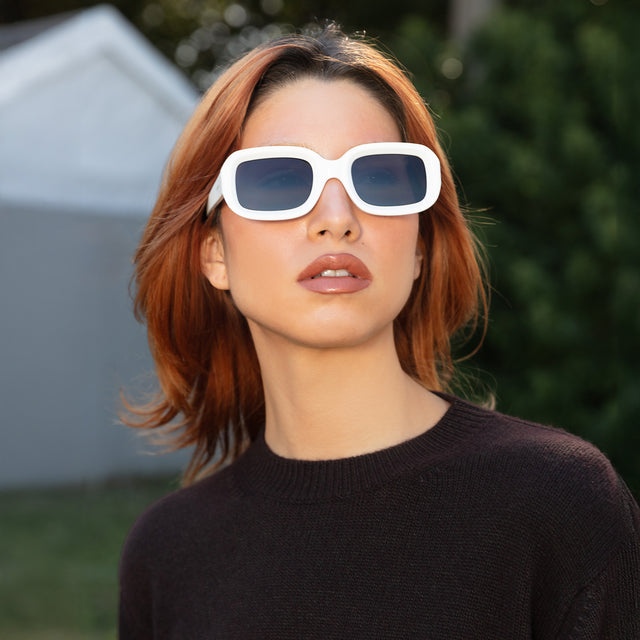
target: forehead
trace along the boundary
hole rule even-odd
[[[386,107],[368,90],[350,80],[326,80],[315,78],[305,78],[293,81],[270,93],[257,103],[245,123],[241,137],[241,148],[285,144],[308,146],[322,154],[324,147],[329,152],[335,147],[347,148],[369,142],[385,142],[402,140],[399,127]]]

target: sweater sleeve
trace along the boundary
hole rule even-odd
[[[125,600],[121,597],[119,605],[118,620],[118,640],[141,640],[154,638],[151,629],[146,629],[140,625],[134,609],[132,607],[132,603]]]
[[[624,496],[623,515],[626,534],[612,553],[606,568],[577,593],[565,618],[558,640],[607,640],[640,639],[640,510],[626,487],[621,482]]]
[[[154,636],[152,625],[152,610],[150,580],[147,568],[147,558],[149,551],[149,537],[144,533],[145,516],[142,516],[130,532],[125,542],[121,556],[119,570],[118,636],[118,640],[151,640]]]

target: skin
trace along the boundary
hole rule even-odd
[[[397,444],[434,426],[449,405],[423,388],[402,372],[393,341],[393,321],[405,304],[423,261],[417,250],[418,215],[383,217],[363,213],[353,204],[339,181],[330,179],[313,211],[298,219],[274,222],[252,221],[236,215],[224,204],[218,230],[203,244],[202,269],[214,288],[229,289],[236,305],[248,321],[260,363],[265,392],[267,444],[280,456],[302,459],[335,459],[366,453]],[[289,83],[260,102],[246,122],[241,138],[241,148],[274,145],[297,145],[309,147],[327,159],[338,158],[354,145],[402,140],[395,121],[375,97],[351,81],[325,81],[310,78]],[[298,282],[300,273],[318,256],[352,254],[364,263],[372,275],[369,285],[358,292],[329,294],[310,291]]]

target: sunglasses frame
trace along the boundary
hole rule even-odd
[[[406,215],[425,211],[436,202],[440,192],[441,182],[440,162],[436,154],[429,148],[421,144],[401,142],[383,142],[358,145],[350,149],[341,157],[335,160],[327,160],[309,148],[297,146],[267,146],[237,150],[227,157],[209,194],[206,212],[207,216],[224,200],[233,212],[247,219],[265,221],[274,221],[294,219],[309,213],[317,203],[326,184],[332,178],[338,179],[355,205],[366,213],[384,216]],[[243,207],[238,200],[235,185],[236,168],[245,161],[268,158],[294,158],[307,161],[312,168],[313,182],[311,191],[306,201],[299,206],[291,209],[270,211],[254,210]],[[387,154],[411,155],[421,159],[426,171],[426,195],[420,202],[404,205],[391,206],[370,205],[360,198],[353,183],[351,173],[351,165],[357,159],[365,156]]]

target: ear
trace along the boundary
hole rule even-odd
[[[226,263],[224,257],[224,246],[220,230],[216,228],[207,238],[204,242],[201,249],[201,268],[204,275],[216,289],[225,290],[229,290],[229,284]]]

